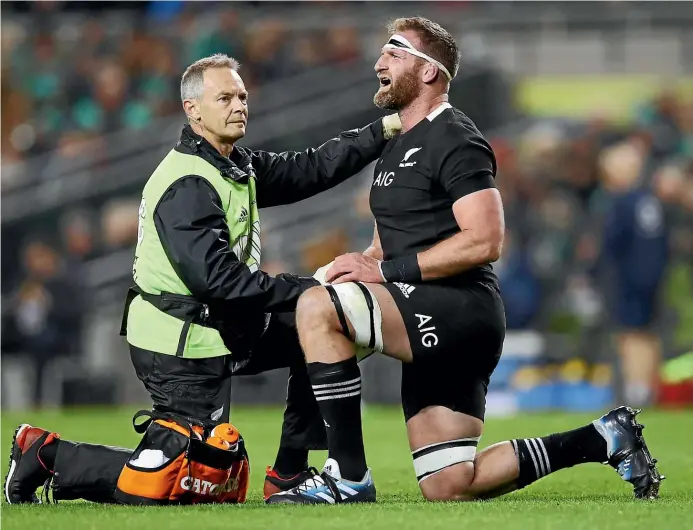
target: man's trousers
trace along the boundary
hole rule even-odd
[[[275,369],[288,367],[290,372],[280,446],[295,449],[327,449],[326,436],[323,422],[308,379],[305,363],[296,332],[294,313],[272,314],[269,326],[246,363],[234,363],[230,356],[202,359],[186,359],[147,351],[130,345],[130,355],[137,377],[143,382],[153,401],[153,411],[169,412],[203,421],[218,423],[228,422],[232,377],[257,374]],[[83,499],[98,502],[114,502],[113,496],[120,473],[133,450],[108,446],[74,442],[61,439],[55,460],[53,482],[53,496],[55,500]],[[121,428],[133,428],[124,424]]]

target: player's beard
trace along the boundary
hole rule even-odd
[[[383,109],[399,111],[407,106],[420,94],[421,88],[418,81],[418,74],[417,69],[411,69],[401,75],[399,79],[391,84],[390,89],[384,92],[378,91],[375,95],[373,101],[376,106]]]

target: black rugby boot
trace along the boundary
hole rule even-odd
[[[642,410],[633,408],[622,406],[612,410],[592,423],[607,443],[607,463],[612,466],[625,481],[633,485],[635,497],[639,499],[658,499],[660,485],[665,476],[660,474],[656,466],[657,460],[652,458],[642,433],[644,426],[638,423],[635,418]]]

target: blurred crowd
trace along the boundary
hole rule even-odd
[[[241,62],[244,81],[248,89],[327,64],[347,67],[361,58],[361,42],[355,27],[347,25],[316,31],[294,31],[281,19],[265,19],[249,24],[230,3],[216,13],[210,5],[201,10],[175,2],[152,2],[141,12],[128,13],[127,5],[141,9],[148,3],[124,4],[122,18],[132,24],[113,31],[106,19],[92,16],[85,22],[65,25],[64,18],[52,17],[48,12],[34,19],[30,28],[7,16],[3,17],[2,46],[2,149],[6,163],[53,149],[75,150],[108,131],[144,128],[157,118],[178,112],[180,108],[179,91],[180,76],[185,67],[196,59],[219,52],[235,57]]]
[[[583,122],[544,121],[528,128],[517,136],[493,139],[499,167],[498,185],[503,197],[506,214],[507,237],[503,257],[496,269],[502,279],[510,327],[520,328],[536,324],[537,319],[560,330],[560,307],[571,308],[585,326],[602,319],[600,293],[608,293],[616,275],[626,276],[651,277],[655,284],[673,259],[693,264],[693,240],[690,236],[693,207],[693,106],[673,93],[665,92],[633,111],[633,120],[625,125],[597,117]],[[617,249],[619,233],[632,231],[639,237],[667,241],[661,252],[645,246],[648,254],[629,256]],[[647,200],[629,218],[629,209],[619,209],[619,201],[642,193]]]
[[[536,124],[517,136],[494,139],[499,168],[498,183],[505,204],[507,235],[502,257],[495,267],[504,297],[508,329],[532,329],[569,338],[569,346],[545,352],[545,362],[571,357],[583,360],[579,363],[568,363],[566,368],[578,382],[601,377],[598,363],[619,359],[619,397],[634,406],[646,406],[662,398],[661,361],[693,349],[693,214],[693,105],[666,91],[633,111],[633,119],[629,124],[613,123],[598,117],[581,123],[550,121]],[[604,385],[586,385],[587,397]],[[548,368],[541,377],[553,377]]]

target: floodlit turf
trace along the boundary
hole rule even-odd
[[[476,503],[432,504],[421,500],[413,472],[401,412],[393,408],[369,408],[364,412],[365,438],[368,459],[378,488],[378,504],[363,506],[333,506],[307,507],[265,506],[260,498],[265,465],[272,464],[280,428],[281,409],[247,409],[234,411],[234,419],[247,441],[252,463],[251,493],[247,504],[242,506],[135,508],[75,502],[49,506],[2,506],[2,530],[160,529],[290,529],[301,530],[343,528],[366,530],[388,528],[533,530],[544,529],[684,529],[693,527],[693,413],[646,411],[638,418],[647,425],[645,433],[652,452],[660,462],[660,470],[668,476],[662,487],[661,499],[655,502],[634,501],[629,486],[609,467],[593,464],[559,472],[522,491],[495,500]],[[59,431],[63,438],[133,447],[139,439],[130,426],[131,410],[96,409],[2,415],[2,455],[6,466],[12,434],[18,423],[25,422]],[[507,438],[535,436],[572,428],[593,419],[588,415],[543,414],[521,416],[511,419],[489,418],[482,442],[484,446]],[[315,453],[311,460],[317,468],[323,464],[325,453]]]

